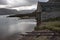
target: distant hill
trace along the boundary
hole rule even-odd
[[[16,14],[18,12],[16,10],[12,10],[3,8],[0,8],[0,15],[7,15],[12,14]]]
[[[0,15],[6,15],[17,14],[22,14],[31,13],[35,10],[24,10],[20,11],[9,9],[4,8],[0,8]]]

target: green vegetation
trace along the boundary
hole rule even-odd
[[[60,33],[60,17],[56,17],[58,18],[51,18],[43,21],[40,25],[41,26],[35,27],[35,30],[41,31],[39,30],[45,30],[45,29],[53,31],[57,33]],[[46,36],[40,36],[37,38],[34,39],[36,40],[49,40],[50,37]],[[54,37],[58,39],[60,38],[60,37]],[[53,36],[52,37],[53,39]]]
[[[40,27],[37,27],[36,25],[35,30],[39,31],[37,30],[40,30]]]
[[[60,21],[55,21],[51,22],[42,22],[46,24],[42,24],[38,27],[35,27],[35,30],[42,30],[46,29],[54,31],[60,31]]]
[[[46,20],[42,20],[46,22],[51,21],[60,21],[60,17],[55,17],[57,18],[50,18]]]

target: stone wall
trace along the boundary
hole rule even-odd
[[[52,12],[43,12],[41,15],[41,19],[44,20],[51,18],[53,18],[60,17],[60,12],[59,11],[56,11]]]

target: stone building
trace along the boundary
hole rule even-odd
[[[60,0],[51,0],[48,2],[42,2],[38,3],[40,4],[42,8],[41,19],[43,20],[47,19],[52,18],[60,17],[60,2],[59,4]]]

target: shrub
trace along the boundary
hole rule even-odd
[[[36,30],[40,30],[40,28],[36,26],[34,29]]]
[[[57,18],[50,18],[42,21],[48,22],[49,21],[60,21],[60,17],[55,17]]]
[[[42,30],[46,29],[56,31],[60,31],[60,21],[56,21],[52,22],[47,22],[46,25],[40,25],[40,27],[35,27],[35,30]]]

